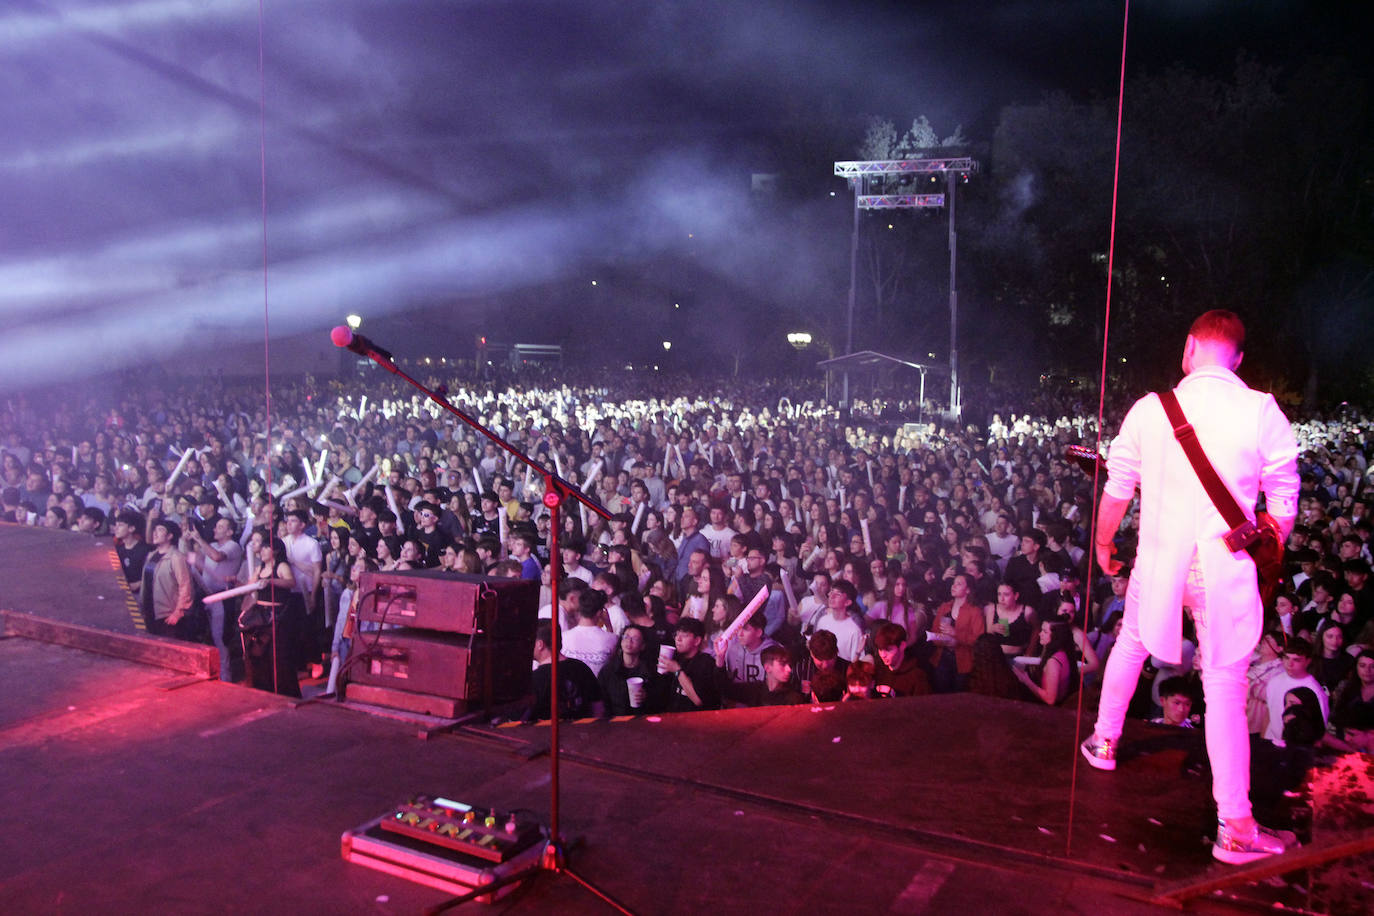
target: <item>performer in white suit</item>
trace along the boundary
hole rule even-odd
[[[1123,720],[1144,660],[1151,654],[1176,664],[1180,659],[1182,608],[1189,607],[1199,636],[1199,659],[1207,705],[1206,743],[1213,771],[1219,826],[1213,853],[1218,860],[1238,864],[1284,851],[1283,841],[1254,822],[1249,797],[1249,748],[1246,718],[1247,666],[1261,632],[1263,611],[1253,561],[1244,550],[1232,552],[1223,539],[1230,529],[1210,499],[1175,435],[1158,396],[1152,393],[1134,403],[1110,449],[1107,484],[1100,503],[1095,539],[1098,564],[1110,574],[1120,569],[1111,542],[1138,486],[1141,494],[1139,552],[1127,590],[1124,625],[1107,664],[1095,732],[1081,748],[1089,763],[1100,769],[1114,769]],[[1189,331],[1181,364],[1186,375],[1174,392],[1210,463],[1248,517],[1253,518],[1258,492],[1265,492],[1266,506],[1286,538],[1298,512],[1297,444],[1290,425],[1271,395],[1249,389],[1235,374],[1243,354],[1244,326],[1234,312],[1215,310],[1198,317]]]

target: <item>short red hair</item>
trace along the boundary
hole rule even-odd
[[[1236,353],[1244,352],[1245,330],[1243,322],[1235,313],[1228,310],[1217,309],[1206,312],[1195,319],[1188,334],[1200,341],[1211,342],[1223,342],[1231,345]]]

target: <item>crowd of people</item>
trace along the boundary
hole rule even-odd
[[[610,519],[569,504],[560,541],[564,575],[557,608],[549,607],[549,518],[541,503],[544,478],[431,402],[380,372],[338,380],[273,380],[270,402],[257,384],[126,376],[118,385],[10,396],[0,417],[0,520],[113,537],[128,586],[138,595],[149,632],[211,642],[220,649],[222,678],[294,695],[313,677],[331,694],[346,688],[350,652],[357,661],[361,581],[369,571],[425,568],[543,580],[545,621],[536,635],[530,718],[548,717],[552,626],[561,627],[560,704],[564,715],[622,714],[775,704],[848,702],[963,690],[1056,706],[1095,686],[1119,629],[1139,513],[1108,534],[1128,567],[1109,577],[1089,565],[1094,473],[1064,449],[1097,440],[1096,418],[1072,409],[1033,416],[1010,405],[981,424],[906,423],[898,397],[861,400],[843,414],[807,386],[636,374],[554,377],[543,371],[531,376],[434,379],[454,405],[600,502]],[[1287,547],[1291,573],[1251,664],[1250,728],[1280,754],[1289,747],[1371,750],[1374,714],[1374,587],[1369,586],[1371,481],[1366,419],[1343,411],[1294,423],[1302,451],[1300,518]],[[1179,728],[1199,723],[1206,714],[1186,632],[1183,664],[1145,665],[1130,714]],[[245,596],[207,603],[204,596],[257,583]],[[1104,445],[1121,418],[1107,417]]]

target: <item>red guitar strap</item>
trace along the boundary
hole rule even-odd
[[[1233,532],[1246,526],[1250,522],[1211,464],[1199,442],[1194,429],[1185,416],[1173,390],[1157,393],[1176,438],[1182,447],[1200,481],[1214,505]],[[1233,550],[1240,548],[1233,546]]]

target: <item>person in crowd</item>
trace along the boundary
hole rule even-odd
[[[1207,717],[1206,736],[1219,822],[1213,854],[1219,861],[1238,865],[1285,851],[1281,838],[1256,824],[1249,799],[1249,746],[1245,717],[1248,659],[1260,635],[1263,611],[1250,556],[1230,551],[1222,538],[1229,530],[1182,449],[1173,446],[1174,431],[1159,397],[1151,393],[1131,407],[1110,450],[1107,485],[1098,507],[1096,555],[1100,567],[1109,574],[1121,568],[1108,533],[1118,531],[1138,485],[1141,490],[1139,549],[1127,594],[1125,623],[1106,670],[1095,731],[1082,745],[1083,756],[1097,769],[1114,769],[1122,723],[1142,665],[1151,652],[1173,662],[1180,654],[1182,608],[1186,603],[1199,630]],[[1185,376],[1174,394],[1203,451],[1241,505],[1253,508],[1262,489],[1282,542],[1296,520],[1299,481],[1296,436],[1271,395],[1249,389],[1235,374],[1243,355],[1244,325],[1234,313],[1215,309],[1199,317],[1189,330],[1181,363]]]
[[[145,618],[149,633],[183,639],[192,639],[193,622],[191,615],[194,598],[194,586],[189,566],[184,555],[177,546],[182,534],[180,527],[176,523],[160,517],[152,525],[151,533],[152,549],[145,572],[146,602],[147,614]]]
[[[925,695],[931,692],[929,680],[920,659],[920,655],[916,646],[908,644],[907,631],[899,624],[889,621],[880,624],[873,633],[874,655],[874,692],[881,697],[904,697]]]
[[[1041,622],[1039,642],[1042,646],[1038,665],[1034,666],[1039,678],[1020,664],[1013,665],[1013,673],[1034,699],[1049,705],[1060,705],[1079,687],[1078,653],[1075,646],[1072,621],[1065,617],[1057,617]]]
[[[284,542],[260,529],[250,537],[250,547],[256,551],[256,572],[253,579],[260,585],[259,589],[246,595],[241,605],[238,619],[247,683],[254,688],[293,697],[301,697],[296,665],[288,648],[282,644],[285,637],[285,620],[303,618],[302,600]]]
[[[1298,636],[1287,642],[1281,655],[1284,672],[1271,679],[1266,688],[1266,700],[1268,712],[1268,722],[1262,737],[1281,748],[1284,744],[1283,732],[1284,724],[1283,711],[1287,708],[1283,698],[1295,688],[1304,687],[1311,689],[1318,698],[1324,724],[1329,716],[1329,702],[1326,692],[1309,672],[1313,650],[1311,644]]]
[[[1187,680],[1179,676],[1165,678],[1159,685],[1159,693],[1163,712],[1161,716],[1151,720],[1153,724],[1185,728],[1192,728],[1194,723],[1191,717],[1193,705],[1193,695]]]
[[[560,718],[584,718],[604,715],[605,707],[596,676],[586,664],[576,659],[562,657],[560,652],[558,703]],[[552,702],[552,648],[553,638],[551,622],[540,622],[536,632],[533,655],[536,666],[532,678],[533,701],[524,716],[524,721],[543,721],[551,718]]]
[[[186,531],[187,540],[193,547],[190,559],[192,572],[206,594],[211,595],[233,587],[239,583],[237,578],[243,559],[243,551],[237,541],[233,521],[223,516],[216,516],[211,539],[207,540],[196,525],[189,526]],[[212,642],[219,654],[220,664],[219,676],[222,681],[234,682],[232,647],[238,642],[235,621],[237,617],[238,600],[231,598],[205,604],[206,620]]]
[[[700,620],[684,617],[678,623],[674,631],[675,654],[670,658],[661,658],[658,663],[665,698],[661,705],[669,712],[676,712],[720,708],[721,701],[715,661],[702,650],[705,638],[704,626]]]
[[[582,662],[597,676],[614,654],[618,641],[616,635],[607,627],[602,627],[602,618],[607,599],[604,592],[594,588],[581,592],[577,605],[578,620],[576,625],[562,633],[561,653],[565,656]]]
[[[763,611],[756,611],[747,619],[734,636],[722,647],[717,647],[715,653],[716,662],[725,676],[722,691],[726,698],[745,702],[743,696],[748,685],[761,682],[765,678],[762,654],[765,650],[778,644],[765,634],[766,618]],[[726,627],[733,623],[733,618],[726,622]],[[736,615],[740,610],[736,606]]]
[[[659,710],[649,702],[652,691],[648,689],[656,675],[657,648],[652,642],[650,632],[640,625],[632,623],[623,628],[619,640],[619,649],[600,670],[598,677],[607,715],[618,716],[650,713]],[[628,683],[632,677],[639,679],[633,697]]]

